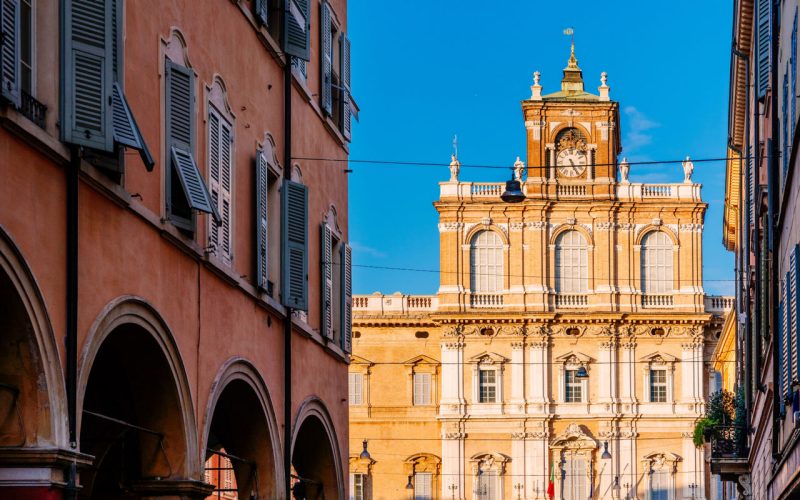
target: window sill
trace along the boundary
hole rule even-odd
[[[0,124],[22,140],[30,144],[50,159],[61,165],[68,163],[70,159],[70,154],[69,147],[40,127],[21,113],[10,106],[0,106]]]
[[[294,317],[293,316],[292,321],[294,328],[298,330],[304,336],[313,340],[334,357],[349,365],[351,361],[348,355],[345,354],[339,347],[334,340],[329,340],[325,338],[317,331],[311,328],[306,322]]]

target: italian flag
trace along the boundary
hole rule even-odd
[[[547,494],[551,500],[554,498],[555,494],[554,484],[555,480],[554,469],[554,464],[555,463],[551,462],[551,473],[547,489]]]

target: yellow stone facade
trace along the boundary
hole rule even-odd
[[[619,104],[612,100],[604,73],[597,94],[587,93],[573,50],[558,92],[544,95],[536,73],[531,98],[521,102],[527,138],[527,167],[519,160],[514,167],[526,198],[520,203],[505,203],[499,198],[506,184],[461,182],[458,159],[453,157],[449,181],[440,183],[440,198],[434,204],[440,216],[440,288],[434,296],[376,295],[354,296],[354,338],[350,396],[351,478],[365,499],[441,498],[452,499],[546,498],[552,474],[555,498],[706,498],[708,473],[703,451],[692,444],[693,423],[702,415],[712,373],[708,362],[731,299],[705,296],[702,280],[702,234],[706,205],[700,197],[700,185],[691,182],[691,162],[684,163],[684,183],[651,185],[630,182],[629,171],[637,168],[620,161]],[[365,438],[369,457],[359,456]]]

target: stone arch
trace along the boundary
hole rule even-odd
[[[324,492],[324,498],[344,498],[343,467],[339,445],[335,429],[329,413],[321,399],[311,395],[302,402],[296,415],[293,427],[292,442],[292,465],[299,477],[310,480],[310,488],[321,488]],[[327,451],[323,446],[327,442]],[[309,452],[307,457],[303,452]]]
[[[558,238],[563,233],[574,230],[580,233],[584,238],[588,249],[594,248],[593,234],[582,225],[577,223],[572,223],[570,224],[562,224],[553,229],[550,234],[549,243],[550,246],[555,246]]]
[[[464,244],[471,245],[476,236],[483,231],[491,231],[496,233],[499,235],[504,246],[509,246],[509,240],[507,235],[503,229],[491,223],[479,223],[468,230],[465,235]]]
[[[672,229],[664,225],[649,224],[639,229],[635,237],[634,245],[641,245],[645,237],[651,233],[658,232],[663,232],[670,238],[675,246],[679,245],[679,241],[678,237]]]
[[[92,324],[79,359],[77,407],[81,451],[95,455],[95,467],[83,483],[89,485],[82,494],[92,496],[96,490],[101,496],[118,487],[113,484],[114,475],[121,472],[104,463],[106,455],[123,457],[124,462],[136,475],[136,488],[144,494],[154,488],[163,490],[167,480],[176,483],[187,478],[199,478],[197,435],[192,395],[180,353],[169,327],[154,307],[144,299],[136,296],[121,296],[107,304]],[[108,444],[98,438],[109,434],[120,435]],[[202,489],[202,483],[195,483],[192,487]],[[184,492],[186,486],[174,486]]]
[[[200,454],[201,469],[209,456],[208,450],[224,448],[227,454],[246,459],[249,463],[234,460],[233,465],[239,490],[239,498],[248,498],[250,492],[256,492],[259,498],[278,498],[285,482],[279,429],[269,390],[258,370],[249,361],[235,356],[224,363],[213,381],[205,414]],[[216,421],[217,410],[224,411],[227,399],[232,399],[241,413],[237,415],[219,414],[220,421]],[[227,423],[230,416],[237,418],[238,429],[214,429]]]
[[[584,140],[588,143],[592,135],[584,126],[577,122],[567,122],[560,125],[553,129],[550,135],[551,135],[553,143],[558,147],[557,141],[562,134],[572,129],[573,129],[579,132]]]
[[[66,390],[58,346],[44,299],[37,281],[19,249],[5,228],[0,225],[0,298],[3,302],[6,313],[0,317],[0,333],[9,335],[8,341],[20,347],[14,352],[6,348],[2,351],[10,355],[7,360],[0,352],[0,382],[4,382],[8,393],[0,396],[7,397],[11,407],[16,406],[17,419],[13,419],[13,427],[21,424],[21,428],[12,430],[12,442],[2,444],[12,446],[59,447],[68,448],[68,440]],[[13,320],[13,315],[17,315],[21,328],[17,329],[20,336],[15,338],[10,333],[15,329],[3,327],[5,322]],[[0,345],[5,345],[5,336],[0,334]],[[27,366],[24,370],[16,363],[23,363]],[[36,422],[37,426],[31,426],[30,422]],[[8,367],[9,372],[5,373],[4,367]]]

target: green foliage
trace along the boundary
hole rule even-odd
[[[696,422],[693,437],[693,442],[698,447],[702,446],[705,441],[705,434],[714,432],[714,427],[720,425],[731,425],[740,418],[746,418],[741,416],[745,410],[739,408],[740,397],[729,391],[724,390],[720,390],[709,395],[706,407],[705,416]]]
[[[705,417],[703,417],[696,423],[693,436],[693,442],[696,447],[702,447],[705,441],[705,436],[706,430],[712,431],[715,426],[719,425],[719,421]]]

